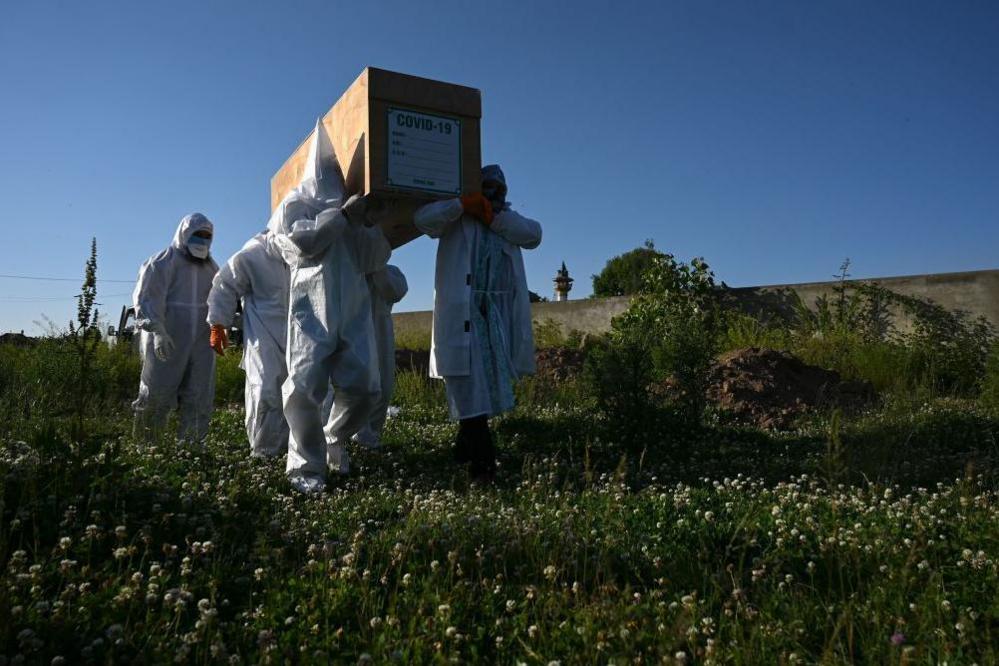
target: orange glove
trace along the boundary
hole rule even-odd
[[[461,197],[464,212],[482,221],[486,226],[490,225],[493,219],[493,212],[491,203],[480,193],[469,194]]]
[[[219,356],[223,355],[225,350],[229,345],[228,335],[225,327],[219,324],[211,325],[210,340],[210,345]]]

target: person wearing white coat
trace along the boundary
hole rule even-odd
[[[380,229],[365,227],[364,200],[354,196],[345,202],[343,179],[325,128],[317,121],[301,183],[277,206],[268,225],[290,270],[289,317],[286,358],[288,375],[283,387],[283,409],[291,431],[286,471],[294,489],[304,493],[321,492],[324,488],[328,464],[341,473],[349,472],[349,458],[344,445],[367,422],[380,390],[377,356],[366,275],[386,265],[391,249]],[[343,410],[323,426],[322,405],[331,383]]]
[[[450,414],[460,423],[453,456],[459,463],[469,462],[471,475],[488,479],[495,472],[495,452],[487,418],[513,408],[513,383],[518,377],[535,372],[533,333],[528,289],[521,249],[533,249],[541,243],[542,231],[540,224],[513,211],[506,201],[506,178],[496,164],[482,168],[482,194],[430,203],[417,210],[413,218],[418,229],[439,241],[436,262],[434,307],[430,365],[430,376],[444,379]]]
[[[172,408],[178,407],[178,439],[199,442],[206,436],[213,407],[215,384],[215,357],[209,345],[209,328],[206,322],[207,298],[217,267],[209,252],[213,231],[213,224],[202,214],[194,213],[182,219],[168,248],[151,257],[141,266],[133,296],[137,329],[142,330],[140,344],[142,367],[138,397],[132,404],[135,414],[135,432],[137,439],[148,440],[159,435]]]
[[[228,345],[227,330],[233,323],[238,308],[242,303],[243,353],[240,366],[245,372],[245,425],[253,456],[276,457],[286,452],[289,432],[282,408],[282,385],[287,377],[285,358],[288,316],[289,272],[272,233],[264,232],[254,236],[224,264],[216,275],[208,299],[208,322],[212,329],[212,346],[220,356]]]
[[[381,448],[381,438],[395,384],[395,342],[392,318],[392,307],[402,299],[408,291],[408,283],[402,271],[397,266],[389,265],[382,269],[369,274],[367,278],[371,299],[371,312],[377,351],[380,382],[380,391],[367,423],[352,439],[369,450],[375,450]],[[331,390],[325,410],[335,410],[337,406],[334,394]],[[333,414],[333,419],[338,418],[340,414]]]

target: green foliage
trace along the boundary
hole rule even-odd
[[[788,327],[773,323],[762,323],[759,318],[740,312],[732,311],[727,313],[726,326],[719,344],[721,352],[751,347],[790,350],[795,347],[795,337],[793,333]]]
[[[781,438],[740,430],[705,428],[698,436],[694,457],[682,464],[653,446],[645,457],[621,459],[619,447],[596,436],[599,417],[584,407],[527,405],[495,422],[501,467],[495,487],[472,487],[446,456],[454,431],[439,407],[433,414],[415,406],[425,399],[410,395],[412,405],[388,423],[383,453],[356,452],[355,472],[322,497],[298,497],[287,487],[283,461],[249,458],[239,411],[217,413],[203,450],[166,439],[142,449],[123,436],[68,440],[43,426],[0,450],[0,650],[12,663],[223,663],[238,655],[240,663],[531,663],[557,657],[565,663],[631,662],[637,654],[649,661],[698,663],[708,655],[720,663],[996,663],[999,581],[992,551],[999,538],[995,419],[954,401],[826,425]],[[868,458],[878,461],[885,482],[866,482]],[[979,475],[953,480],[970,460]],[[930,491],[903,485],[920,480]]]
[[[642,291],[644,283],[644,276],[652,266],[654,259],[665,257],[663,253],[656,250],[653,241],[647,240],[644,246],[630,251],[609,260],[599,274],[592,276],[593,284],[593,295],[597,297],[623,296],[636,294]]]
[[[435,411],[435,413],[442,414],[446,411],[446,399],[443,380],[429,378],[425,372],[421,373],[414,370],[397,371],[396,382],[392,403],[399,406],[405,410],[414,409]]]
[[[990,350],[996,342],[996,331],[984,317],[974,318],[964,311],[950,311],[927,299],[891,294],[893,300],[913,318],[913,329],[902,336],[901,342],[911,353],[912,370],[930,388],[941,393],[970,396],[979,394],[986,376],[986,365]]]
[[[973,318],[964,312],[949,310],[927,299],[902,295],[875,284],[848,282],[849,259],[843,264],[831,297],[819,297],[812,309],[798,298],[793,321],[783,328],[764,325],[745,315],[731,316],[723,345],[737,348],[739,342],[762,343],[745,346],[780,346],[788,349],[808,363],[836,370],[846,378],[870,381],[878,391],[949,395],[972,397],[981,392],[986,380],[986,360],[996,337],[994,329],[983,317]],[[904,328],[896,324],[901,314],[911,324]]]
[[[96,307],[97,285],[97,252],[96,239],[92,237],[90,255],[85,267],[84,278],[78,298],[78,308],[76,324],[70,320],[68,337],[76,354],[77,360],[76,376],[77,388],[74,401],[75,427],[78,434],[83,432],[83,422],[87,415],[87,406],[94,391],[91,369],[93,365],[97,348],[101,343],[101,334],[98,327],[99,313]]]
[[[542,321],[537,321],[533,322],[533,326],[534,344],[537,349],[547,349],[564,347],[566,342],[566,337],[563,333],[561,325],[552,318],[547,318]]]
[[[80,381],[80,359],[77,345],[70,339],[64,336],[57,338],[43,338],[28,347],[0,345],[0,436],[24,437],[41,423],[57,423],[70,428],[79,436],[80,415],[78,394],[84,385],[88,394],[82,415],[85,427],[97,432],[105,432],[108,415],[118,413],[123,405],[135,398],[140,370],[139,358],[123,346],[109,347],[103,344],[94,347],[90,356],[88,374],[84,381]]]
[[[628,310],[612,321],[612,330],[605,344],[594,349],[587,359],[586,376],[600,406],[610,418],[633,425],[641,431],[647,428],[646,418],[660,408],[668,405],[686,423],[699,423],[704,410],[707,373],[718,350],[721,333],[725,328],[725,314],[720,301],[722,294],[707,263],[696,257],[688,265],[677,261],[671,254],[655,256],[645,276],[641,293],[634,298]]]
[[[562,348],[579,349],[583,342],[584,334],[575,328],[566,332],[560,323],[549,317],[541,321],[534,321],[533,326],[534,341],[536,349],[551,349]]]
[[[792,433],[775,434],[707,422],[678,432],[683,421],[657,418],[687,408],[670,390],[697,383],[698,359],[725,339],[782,339],[778,329],[738,320],[721,311],[710,270],[699,260],[685,266],[664,259],[650,272],[647,289],[606,338],[593,341],[586,382],[526,378],[516,385],[518,408],[493,420],[500,465],[495,486],[476,487],[449,458],[455,427],[446,417],[443,383],[410,371],[399,372],[394,402],[403,410],[388,421],[383,452],[355,451],[353,475],[330,480],[330,492],[317,498],[295,495],[286,482],[283,461],[250,458],[239,410],[217,411],[203,449],[164,439],[140,447],[129,437],[129,403],[138,382],[138,358],[125,347],[94,347],[83,431],[71,432],[79,360],[74,341],[62,335],[27,347],[0,346],[0,651],[5,663],[515,663],[626,663],[961,663],[999,663],[999,573],[994,554],[999,538],[999,411],[999,343],[991,339],[984,360],[969,351],[992,335],[959,318],[924,324],[923,333],[859,335],[843,348],[853,291],[832,302],[808,332],[788,331],[791,341],[861,373],[909,370],[926,335],[952,336],[943,350],[931,350],[935,378],[962,367],[980,373],[981,401],[897,393],[864,415],[818,415]],[[220,391],[241,398],[237,352],[219,359]],[[688,446],[682,459],[670,445],[682,438]],[[935,326],[964,327],[964,331],[931,333]],[[631,409],[645,430],[623,421]]]
[[[228,404],[243,404],[245,397],[245,372],[240,366],[242,355],[242,348],[228,348],[223,356],[216,356],[216,380],[215,403],[220,406]]]
[[[432,335],[430,329],[417,331],[408,328],[397,331],[395,335],[395,340],[396,348],[417,351],[429,351],[431,347],[431,341]]]
[[[999,339],[993,343],[988,357],[982,383],[982,387],[981,398],[984,404],[989,406],[995,409],[999,409]]]

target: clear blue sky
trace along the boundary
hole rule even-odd
[[[999,268],[999,2],[647,2],[649,3],[239,2],[6,3],[0,23],[0,200],[5,242],[0,243],[0,274],[78,278],[93,235],[98,238],[100,277],[132,281],[142,260],[167,245],[181,216],[199,210],[216,222],[215,256],[224,260],[267,221],[269,209],[269,177],[364,66],[371,65],[478,87],[483,93],[483,154],[506,168],[514,207],[544,224],[544,244],[526,255],[530,288],[550,295],[553,272],[565,259],[582,298],[607,258],[654,238],[658,246],[683,258],[703,254],[721,278],[734,285],[827,279],[848,255],[856,277]],[[41,331],[31,323],[45,313],[62,326],[73,315],[78,284],[0,279],[0,330]],[[427,309],[432,303],[433,242],[422,238],[396,252],[395,261],[409,276],[411,289],[400,310]],[[99,289],[105,311],[116,318],[133,285],[106,282]]]

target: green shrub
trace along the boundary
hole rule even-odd
[[[724,329],[725,315],[720,302],[722,293],[717,287],[709,267],[703,259],[695,258],[688,264],[678,262],[670,255],[656,256],[644,277],[643,292],[635,298],[627,311],[613,320],[611,332],[605,344],[594,348],[587,359],[585,377],[600,407],[611,419],[644,429],[644,416],[653,412],[658,407],[667,407],[687,423],[699,423],[704,411],[707,374],[718,350],[720,334]]]
[[[600,411],[616,424],[628,441],[647,430],[657,405],[650,391],[656,376],[650,361],[650,344],[629,332],[620,331],[592,346],[585,360],[583,377],[588,393],[593,396]]]
[[[995,409],[999,409],[999,340],[992,345],[986,364],[982,386],[981,399],[984,404]]]
[[[402,370],[396,372],[396,383],[391,403],[404,409],[415,408],[437,410],[445,408],[447,404],[443,381],[431,378],[424,372],[418,372],[414,370]]]
[[[242,348],[229,348],[224,355],[216,357],[216,382],[215,401],[218,406],[237,403],[244,403],[245,373],[240,366],[242,355]]]
[[[740,312],[731,312],[727,317],[726,326],[719,344],[720,351],[724,351],[752,347],[787,350],[794,348],[794,335],[790,328],[775,323],[765,324],[756,317]]]
[[[552,318],[546,318],[542,321],[537,321],[533,322],[533,329],[535,348],[540,349],[562,348],[566,346],[566,337],[563,333],[561,325]]]
[[[431,347],[431,330],[420,330],[404,329],[396,332],[395,337],[395,344],[397,349],[405,349],[415,351],[429,351]]]
[[[101,424],[107,420],[107,415],[120,409],[135,397],[139,383],[140,365],[139,358],[123,347],[100,344],[95,347],[88,361],[87,378],[81,378],[81,363],[74,343],[65,337],[40,339],[30,346],[0,345],[0,434],[22,436],[42,420],[67,425],[76,413],[76,426],[79,430],[80,403],[76,395],[85,387],[89,397],[82,407],[83,420],[91,422],[98,432],[105,431]]]
[[[927,299],[892,294],[895,301],[909,313],[913,320],[913,330],[902,336],[902,341],[911,352],[913,372],[931,389],[942,393],[964,396],[975,396],[981,391],[986,375],[986,366],[990,351],[996,340],[995,330],[983,316],[973,318],[967,313],[959,310],[951,311]]]
[[[995,330],[984,317],[973,318],[966,312],[948,310],[928,299],[902,295],[875,284],[847,282],[849,263],[848,259],[841,267],[840,277],[831,297],[819,297],[813,310],[798,300],[793,324],[794,352],[807,362],[839,371],[845,378],[869,380],[879,391],[900,391],[973,397],[982,390],[989,350],[996,339]],[[904,314],[911,322],[911,328],[901,331],[895,324],[896,314]]]

